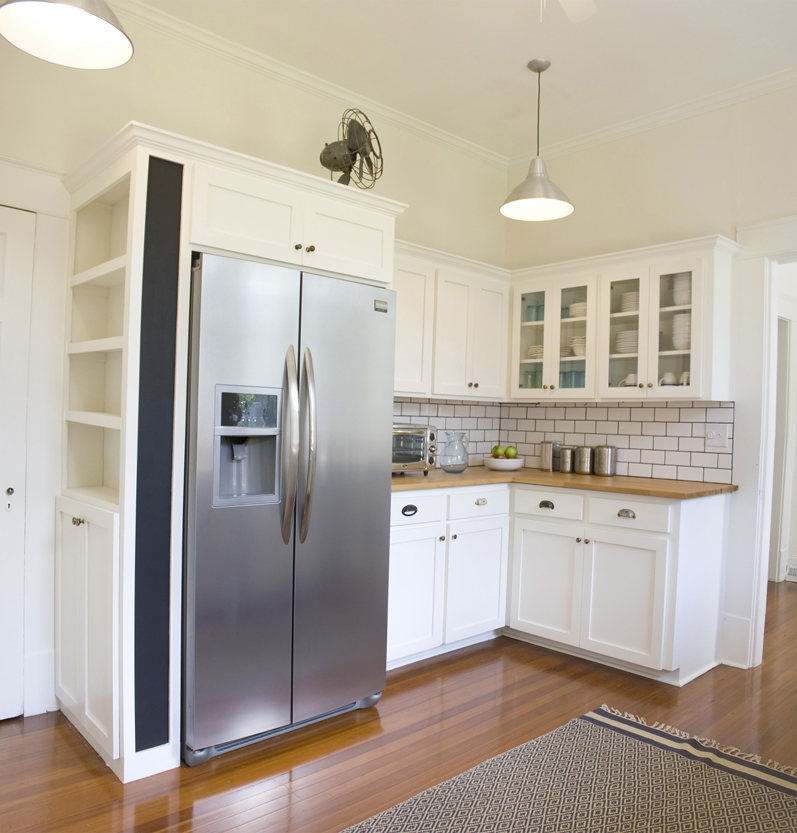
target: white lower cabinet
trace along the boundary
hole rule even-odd
[[[387,660],[390,661],[437,647],[443,643],[443,620],[445,573],[445,547],[446,523],[398,527],[391,529],[390,543],[387,642]]]
[[[56,506],[56,693],[66,714],[110,760],[116,760],[119,754],[119,514],[63,497],[57,497]]]
[[[498,517],[449,524],[446,594],[445,643],[450,643],[506,626],[506,588],[509,521],[508,517]]]

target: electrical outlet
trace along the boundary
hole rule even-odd
[[[707,423],[705,430],[705,444],[706,448],[728,448],[728,425],[721,423],[717,424],[713,423]]]

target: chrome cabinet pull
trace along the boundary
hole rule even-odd
[[[623,518],[636,519],[635,511],[629,509],[624,508],[618,511],[617,516]]]
[[[308,435],[308,460],[305,499],[300,530],[300,543],[304,543],[307,538],[313,498],[317,451],[317,404],[312,355],[310,349],[306,347],[304,355],[304,373],[302,379],[301,409],[308,415],[309,428]]]
[[[475,505],[480,506],[486,505],[488,503],[487,499],[483,498],[480,498],[475,501]]]
[[[285,359],[285,373],[283,387],[282,426],[282,482],[284,486],[284,499],[281,532],[284,543],[289,543],[292,531],[298,476],[299,448],[299,389],[295,354],[293,345],[289,345]]]
[[[551,509],[551,510],[555,509],[554,503],[549,500],[542,500],[539,504],[539,508],[544,509]]]
[[[81,518],[78,518],[73,516],[72,521],[73,525],[78,526],[85,524],[85,519]]]

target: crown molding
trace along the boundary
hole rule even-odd
[[[504,282],[510,282],[513,273],[505,268],[471,259],[461,256],[437,250],[407,241],[395,239],[395,254],[432,262],[437,267],[451,267],[460,270],[478,273],[481,277],[488,275]]]
[[[542,156],[546,159],[556,158],[660,127],[797,85],[797,67],[757,79],[745,84],[667,108],[571,139],[544,147]],[[508,160],[509,170],[528,167],[535,154],[529,153]]]
[[[358,106],[385,122],[504,171],[507,170],[508,158],[381,103],[224,38],[157,9],[138,0],[112,0],[111,5],[122,21],[130,21],[170,36],[281,82],[299,88],[347,107]]]

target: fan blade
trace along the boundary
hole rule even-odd
[[[361,154],[359,162],[359,167],[358,176],[360,181],[362,181],[363,173],[363,160],[364,158]]]
[[[350,181],[350,171],[346,170],[338,179],[338,183],[345,185],[349,185]]]
[[[594,0],[559,0],[562,7],[566,15],[571,23],[578,23],[583,21],[596,14],[598,10]]]
[[[366,155],[363,157],[370,173],[373,174],[374,172],[374,168],[370,155]]]
[[[363,149],[367,149],[368,135],[364,127],[358,122],[352,119],[349,123],[347,133],[347,140],[350,151],[358,151]]]

